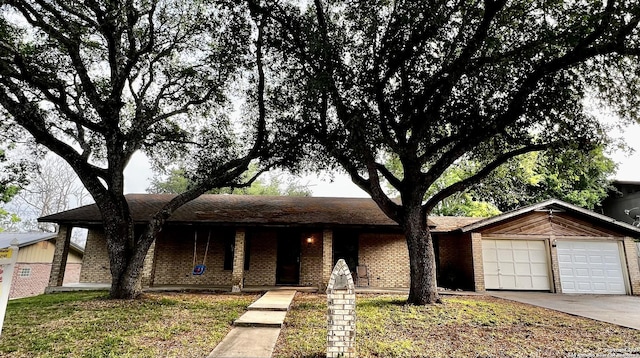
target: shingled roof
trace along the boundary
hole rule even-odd
[[[208,195],[204,195],[184,205],[171,216],[168,223],[258,226],[325,226],[398,228],[398,224],[388,218],[370,198],[295,197],[287,196]],[[168,194],[130,194],[126,196],[135,223],[144,223],[175,195]],[[99,225],[102,221],[98,208],[93,204],[39,218],[39,221],[80,226]],[[431,217],[428,223],[438,231],[449,231],[482,219],[480,218]]]

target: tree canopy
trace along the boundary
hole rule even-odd
[[[242,184],[238,179],[254,158],[269,157],[265,143],[274,137],[268,135],[266,127],[273,119],[265,110],[265,78],[269,72],[262,67],[262,32],[257,18],[251,16],[245,8],[231,1],[183,1],[179,0],[145,1],[90,1],[84,2],[24,0],[11,0],[0,3],[0,104],[3,116],[28,131],[34,140],[62,158],[71,166],[95,201],[103,217],[112,278],[111,297],[131,298],[139,292],[139,275],[146,252],[166,219],[175,209],[213,187]],[[189,153],[188,162],[198,175],[195,186],[177,196],[149,221],[144,235],[134,235],[133,222],[123,193],[124,171],[133,153],[139,150],[144,151],[161,165]],[[230,114],[235,114],[243,120],[231,123]]]
[[[253,181],[250,186],[242,187],[235,187],[215,188],[207,192],[211,194],[259,195],[264,195],[279,196],[283,195],[290,196],[311,196],[311,191],[308,186],[290,177],[286,176],[282,173],[271,174],[266,178],[261,176]],[[178,169],[174,169],[164,178],[156,177],[152,179],[147,192],[161,194],[161,193],[178,194],[185,192],[192,183],[187,176],[184,170]],[[257,174],[258,169],[255,165],[251,165],[248,171],[243,174],[243,182],[247,182]]]
[[[589,209],[594,209],[608,194],[610,178],[615,172],[615,163],[603,154],[603,149],[599,147],[590,151],[571,150],[565,151],[548,151],[527,153],[506,162],[491,173],[482,181],[444,199],[430,212],[434,215],[473,216],[487,217],[553,198],[562,200]],[[425,200],[438,191],[466,177],[476,169],[474,164],[467,161],[461,161],[446,171],[426,193]]]
[[[7,145],[5,150],[0,146],[0,232],[12,227],[21,220],[18,215],[7,210],[2,206],[12,200],[29,181],[28,177],[29,167],[28,163],[23,160],[12,160],[7,157],[7,151],[13,149],[14,145]]]
[[[638,71],[640,4],[633,0],[577,1],[496,0],[399,2],[383,0],[364,2],[328,1],[316,0],[312,2],[248,0],[252,7],[269,17],[270,44],[281,56],[276,64],[285,72],[301,125],[327,153],[349,173],[353,181],[372,196],[383,211],[403,228],[409,250],[411,273],[409,303],[422,304],[438,301],[433,243],[425,217],[443,200],[481,181],[502,164],[523,154],[553,148],[586,151],[595,148],[605,141],[606,134],[596,119],[583,109],[585,99],[595,98],[613,108],[626,119],[638,119]],[[462,160],[475,162],[475,170],[447,186],[437,190],[424,202],[425,195],[448,170]],[[402,176],[395,175],[383,162],[390,152],[397,157],[402,168]],[[385,181],[400,193],[401,203],[396,202],[383,191]]]

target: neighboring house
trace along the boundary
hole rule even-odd
[[[10,296],[11,299],[31,296],[42,294],[49,285],[49,281],[55,249],[56,233],[43,233],[39,232],[19,233],[10,233],[4,232],[0,234],[0,248],[8,248],[13,240],[17,240],[19,249],[17,260],[14,270]],[[75,244],[71,244],[67,261],[64,279],[64,284],[75,283],[79,282],[83,253],[83,249]]]
[[[635,223],[637,226],[640,222],[640,182],[636,181],[613,181],[611,184],[616,190],[610,190],[608,197],[604,199],[600,206],[603,214],[624,222],[631,224]]]
[[[142,283],[145,288],[181,285],[238,289],[248,286],[293,285],[326,287],[334,262],[343,257],[354,272],[357,266],[366,266],[370,287],[409,287],[409,259],[405,239],[398,225],[385,216],[371,199],[343,198],[204,195],[179,209],[168,221],[149,251],[143,268]],[[640,295],[640,273],[634,238],[640,237],[640,229],[605,216],[556,200],[550,200],[487,219],[458,217],[429,217],[428,222],[434,239],[439,285],[446,288],[482,291],[487,289],[534,290],[562,293],[611,293]],[[63,252],[69,244],[69,230],[74,226],[89,228],[80,281],[88,283],[110,283],[109,263],[100,214],[95,204],[44,217],[39,220],[59,223],[58,251]],[[126,196],[138,232],[152,214],[171,199],[171,195],[135,194]],[[60,264],[52,273],[53,286],[60,286],[63,273]],[[194,266],[205,263],[206,269],[202,275],[193,275]]]

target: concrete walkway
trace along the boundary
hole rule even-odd
[[[640,297],[635,296],[607,295],[565,294],[544,293],[540,292],[493,291],[487,293],[493,296],[546,308],[574,315],[614,324],[621,326],[640,330]]]
[[[237,319],[234,323],[234,327],[229,333],[215,348],[208,357],[215,358],[247,357],[264,358],[271,357],[287,312],[295,294],[296,290],[276,290],[266,292],[263,296],[250,305],[247,312]]]

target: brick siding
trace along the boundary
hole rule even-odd
[[[80,263],[72,263],[68,262],[65,269],[65,273],[64,277],[63,284],[64,285],[75,283],[79,283],[82,264]]]
[[[245,278],[245,285],[264,285],[268,286],[275,285],[276,279],[277,243],[277,233],[273,230],[267,230],[263,231],[251,230],[249,236],[249,268],[244,272]]]
[[[323,292],[329,282],[332,270],[333,260],[333,249],[332,251],[333,243],[333,234],[332,230],[328,230],[324,229],[322,235],[322,253],[323,257],[322,262],[322,284],[321,288]]]
[[[206,273],[201,276],[192,276],[194,235],[193,228],[169,227],[163,230],[156,240],[153,254],[155,258],[151,270],[150,285],[188,285],[231,286],[232,270],[224,270],[224,237],[229,236],[233,238],[236,234],[234,229],[213,229],[206,264]],[[359,263],[368,266],[371,286],[382,287],[409,287],[409,264],[408,253],[404,236],[400,234],[364,233],[359,235]],[[276,284],[277,246],[278,229],[247,229],[245,241],[249,251],[249,269],[244,271],[244,286],[264,285],[268,286]],[[325,257],[323,253],[331,252],[332,231],[327,230],[300,232],[301,252],[300,285],[323,286],[323,275],[328,275],[332,268],[332,257]],[[89,231],[85,251],[85,258],[80,277],[80,282],[107,283],[111,281],[108,258],[104,234],[99,230],[93,229]],[[200,228],[198,233],[196,264],[202,263],[209,229]],[[306,242],[308,237],[314,238],[312,243]]]
[[[182,285],[231,286],[232,269],[224,270],[224,241],[235,238],[235,230],[212,228],[206,262],[206,271],[202,276],[192,275],[194,255],[194,229],[177,228],[173,227],[164,230],[156,240],[155,251],[155,272],[152,285]],[[196,264],[202,264],[205,252],[209,230],[204,228],[198,230],[196,257]]]
[[[51,263],[16,263],[13,274],[13,279],[9,298],[12,299],[33,296],[43,294],[48,285],[52,267]],[[68,263],[65,269],[64,284],[79,282],[79,278],[81,263]],[[30,268],[30,273],[28,277],[21,277],[19,274],[21,268]]]
[[[310,286],[321,286],[322,284],[323,247],[322,232],[308,232],[306,233],[302,233],[301,254],[301,258],[300,263],[301,267],[300,278],[300,284]],[[307,242],[307,238],[311,238],[312,242],[311,243]]]
[[[631,291],[632,295],[640,296],[640,273],[639,256],[637,251],[639,247],[633,239],[629,237],[625,237],[623,243],[624,247],[624,251],[626,255],[627,267],[629,274],[629,278],[631,287]]]
[[[82,268],[80,274],[80,282],[87,283],[111,283],[110,267],[105,238],[103,230],[93,228],[89,229],[86,242]]]
[[[13,274],[13,279],[9,296],[11,299],[16,298],[32,296],[43,294],[48,284],[52,265],[45,263],[16,263]],[[19,272],[21,268],[30,268],[31,270],[29,277],[20,277]]]
[[[408,251],[405,238],[402,234],[393,234],[363,233],[359,235],[359,252],[358,265],[367,265],[370,282],[370,286],[377,287],[409,287],[410,279]]]
[[[482,235],[479,233],[471,233],[472,256],[473,264],[474,290],[477,292],[481,292],[485,291],[484,270],[482,248]]]

